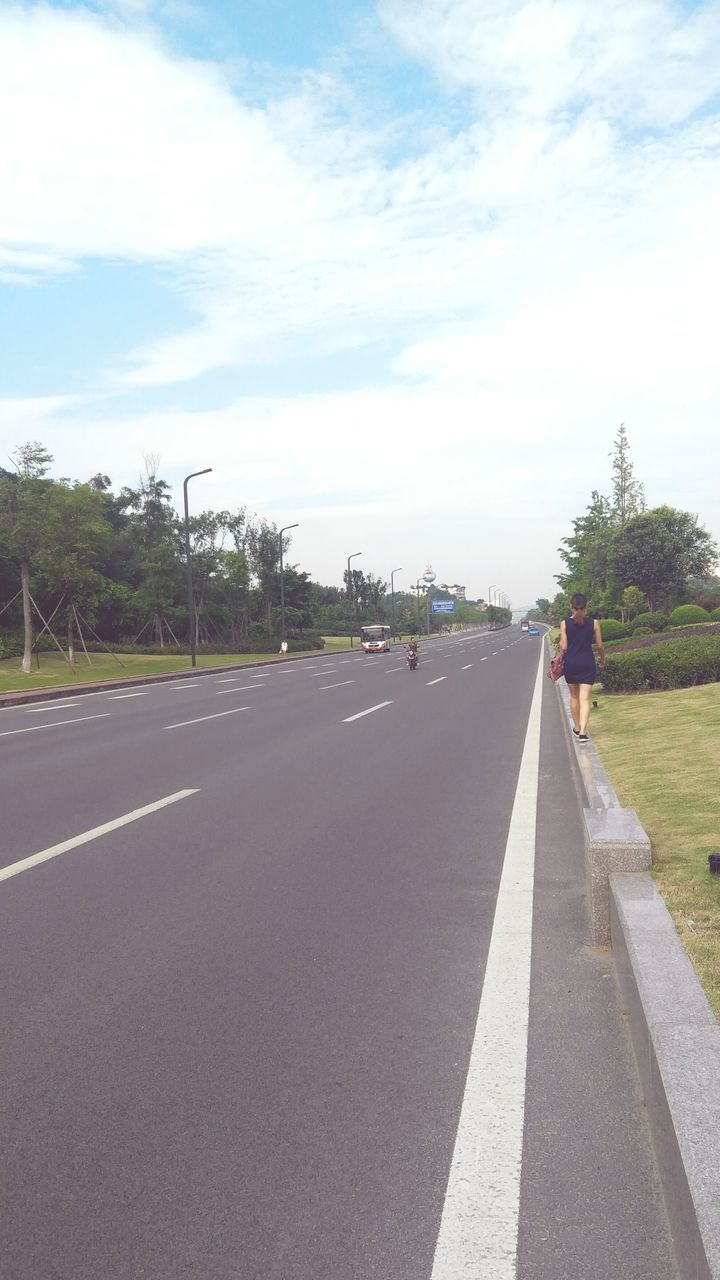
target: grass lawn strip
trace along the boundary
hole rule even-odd
[[[590,729],[603,763],[622,805],[634,808],[652,841],[653,875],[716,1016],[720,1019],[720,877],[709,874],[708,853],[720,850],[720,683],[700,687],[636,695],[606,695],[598,686],[593,692],[600,706],[592,713]]]

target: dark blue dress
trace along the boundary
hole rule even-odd
[[[566,632],[568,645],[565,655],[564,668],[564,675],[567,682],[575,684],[595,684],[597,671],[593,647],[595,618],[589,614],[582,625],[577,624],[571,617],[565,619]]]

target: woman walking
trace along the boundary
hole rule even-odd
[[[605,667],[605,653],[599,620],[587,614],[587,599],[584,594],[576,593],[571,598],[572,615],[560,623],[560,649],[564,656],[564,675],[570,691],[570,702],[574,733],[579,742],[588,742],[587,729],[590,711],[591,691],[597,675],[593,644],[597,646],[601,668]]]

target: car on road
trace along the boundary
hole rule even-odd
[[[540,631],[539,627],[531,623],[528,628],[528,634],[531,636],[540,636]]]

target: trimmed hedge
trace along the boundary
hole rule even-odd
[[[711,617],[707,610],[698,605],[692,604],[680,605],[671,613],[669,621],[671,627],[682,626],[710,621]]]
[[[720,606],[711,612],[710,615],[711,620],[716,621],[720,621]]]
[[[666,614],[659,612],[648,612],[637,615],[631,624],[631,632],[636,633],[639,628],[646,628],[651,632],[660,632],[667,629],[669,624],[669,619]]]
[[[630,629],[628,625],[622,623],[615,619],[609,618],[607,619],[597,619],[600,623],[603,640],[608,642],[626,638],[630,633]]]
[[[615,653],[607,657],[606,666],[598,675],[606,692],[641,692],[649,690],[666,690],[687,687],[720,681],[720,634],[669,640],[655,646]]]

